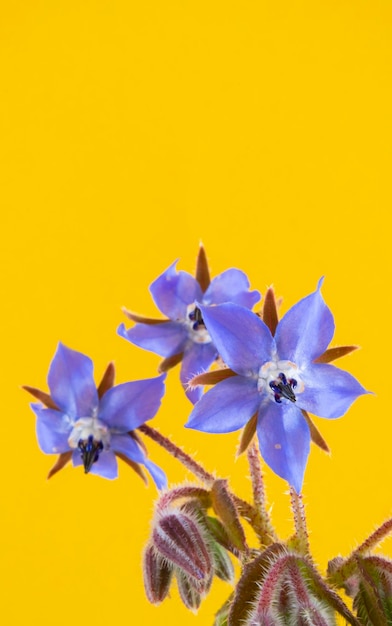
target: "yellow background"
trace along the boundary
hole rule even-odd
[[[390,262],[392,9],[389,0],[244,1],[16,0],[0,7],[0,163],[2,324],[1,499],[1,612],[6,624],[51,626],[125,624],[212,624],[212,615],[231,591],[228,585],[217,581],[196,618],[179,603],[177,591],[159,608],[148,605],[144,595],[140,565],[156,491],[151,483],[147,489],[129,468],[120,462],[120,480],[109,482],[68,467],[50,481],[44,479],[54,459],[41,453],[36,443],[34,420],[22,383],[46,389],[46,374],[59,340],[93,358],[98,380],[108,362],[115,359],[118,382],[153,376],[160,357],[136,348],[116,335],[123,305],[153,316],[156,312],[147,287],[175,258],[181,259],[178,268],[193,272],[200,239],[205,243],[213,276],[233,265],[248,273],[252,286],[264,292],[271,283],[284,298],[283,311],[314,289],[321,274],[326,276],[323,293],[334,314],[337,327],[334,344],[359,343],[363,349],[339,362],[377,395],[360,398],[341,420],[316,420],[332,451],[331,458],[312,446],[304,487],[313,552],[322,569],[338,553],[345,555],[392,512]],[[250,492],[246,459],[233,460],[239,434],[212,436],[183,429],[190,407],[179,386],[178,369],[169,376],[163,407],[153,423],[221,475],[245,498]],[[286,484],[266,469],[267,488],[275,522],[284,538],[292,532]],[[190,475],[153,444],[149,446],[152,459],[166,467],[170,481],[177,483]],[[391,543],[384,543],[385,551],[392,555]]]

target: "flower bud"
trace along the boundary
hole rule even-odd
[[[173,509],[161,513],[158,518],[152,533],[152,537],[153,543],[158,552],[172,564],[176,566],[185,573],[200,581],[204,580],[210,575],[212,568],[211,558],[208,544],[204,538],[202,525],[197,521],[192,518],[189,514]]]
[[[143,575],[146,594],[149,601],[153,604],[159,604],[164,600],[168,593],[173,573],[173,567],[168,561],[159,555],[153,545],[149,544],[146,548],[143,557]]]
[[[285,547],[279,544],[273,544],[245,567],[234,597],[228,620],[228,626],[236,626],[240,624],[247,626],[330,626],[335,623],[334,614],[334,607],[329,598],[327,593],[313,573],[313,566],[306,561],[304,557],[288,551]]]
[[[202,598],[202,594],[192,585],[191,578],[178,569],[176,574],[179,593],[182,601],[187,608],[196,613],[201,603]]]
[[[375,624],[382,626],[386,626],[392,622],[392,561],[384,557],[374,556],[362,557],[357,554],[356,559],[357,570],[354,576],[356,585],[353,585],[351,580],[348,582],[352,589],[355,589],[355,595],[353,605],[356,610],[358,615],[365,626],[372,626]]]
[[[234,579],[234,569],[230,558],[226,550],[216,542],[212,542],[211,546],[213,559],[214,573],[217,577],[224,581],[232,583]]]

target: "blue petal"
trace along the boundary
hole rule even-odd
[[[103,395],[100,404],[98,417],[113,430],[125,432],[135,429],[153,417],[158,410],[165,390],[164,383],[167,374],[162,374],[161,376],[149,379],[124,383],[111,388]]]
[[[297,405],[302,408],[318,416],[326,418],[337,418],[343,415],[358,396],[368,393],[356,379],[350,374],[330,364],[310,364],[308,368],[301,373],[301,378],[304,383],[305,387],[302,393],[297,394]]]
[[[118,334],[132,343],[140,347],[153,352],[163,357],[168,357],[183,351],[186,342],[188,337],[188,333],[182,324],[175,322],[164,322],[161,324],[155,324],[151,325],[143,324],[138,324],[126,331],[124,324],[120,325],[117,331]]]
[[[212,343],[204,344],[199,344],[191,341],[188,345],[183,357],[180,375],[181,382],[185,385],[195,376],[200,373],[206,371],[213,362],[217,356],[217,351],[215,347]],[[189,400],[194,404],[200,399],[203,391],[203,387],[197,387],[193,389],[186,388],[186,394]]]
[[[316,291],[301,300],[289,310],[278,324],[275,337],[279,358],[283,360],[291,360],[299,366],[305,366],[323,353],[329,345],[334,333],[334,323],[332,314],[323,299],[320,291],[322,280],[320,280]]]
[[[249,282],[245,273],[237,269],[232,268],[216,276],[211,282],[202,299],[203,304],[208,305],[217,304],[221,304],[229,302],[237,304],[251,309],[260,299],[260,293],[256,291],[249,292]]]
[[[133,461],[140,464],[144,464],[145,456],[142,450],[133,437],[132,437],[127,433],[119,435],[120,434],[112,435],[110,443],[110,446],[113,451],[123,454]]]
[[[117,478],[118,474],[117,460],[113,451],[111,449],[107,450],[104,450],[100,453],[98,461],[93,464],[89,472],[90,474],[94,474],[109,479],[113,479]],[[75,450],[72,456],[72,462],[74,467],[78,466],[83,465],[81,454],[79,450]]]
[[[31,406],[37,417],[36,428],[36,432],[40,448],[44,453],[51,454],[60,454],[70,450],[68,439],[72,428],[72,424],[69,416],[56,410],[45,408],[40,404],[33,403]]]
[[[98,397],[95,383],[93,377],[93,364],[90,358],[59,343],[56,353],[50,366],[48,377],[48,383],[53,400],[59,408],[73,418],[78,417],[87,417],[92,415],[93,410],[97,408],[98,404]]]
[[[159,490],[167,486],[167,481],[165,473],[155,464],[146,457],[134,439],[128,435],[114,435],[111,439],[111,447],[115,452],[119,452],[123,454],[133,461],[140,464],[144,465],[151,475]]]
[[[165,474],[161,468],[160,468],[154,463],[147,458],[145,458],[144,464],[146,468],[149,472],[155,483],[158,489],[163,489],[167,487],[167,478]]]
[[[186,319],[187,306],[198,300],[202,297],[202,291],[196,279],[189,274],[183,271],[177,272],[175,268],[177,260],[151,284],[150,291],[157,306],[166,316],[173,320]]]
[[[219,383],[205,394],[195,406],[185,427],[209,433],[228,433],[242,428],[256,412],[260,404],[260,395],[257,389],[257,381],[248,379],[241,376],[235,376]]]
[[[217,306],[201,307],[204,322],[211,337],[220,355],[226,364],[237,373],[246,376],[257,375],[260,367],[263,363],[271,359],[271,353],[274,347],[274,340],[267,326],[253,313],[247,309],[235,304],[223,304]]]
[[[290,404],[279,404],[267,399],[260,410],[257,425],[257,431],[261,454],[264,460],[275,473],[284,479],[299,493],[302,489],[303,479],[310,448],[310,434],[308,426],[299,408]]]

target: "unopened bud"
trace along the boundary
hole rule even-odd
[[[179,593],[182,601],[187,608],[196,613],[201,603],[202,597],[201,593],[194,586],[191,581],[191,578],[182,572],[177,570],[176,574]]]
[[[159,604],[164,600],[168,593],[173,573],[173,567],[168,561],[159,555],[153,545],[149,544],[146,548],[143,557],[143,573],[145,590],[148,600],[153,604]]]
[[[204,580],[210,575],[212,567],[210,554],[208,545],[204,538],[202,525],[191,517],[190,515],[180,511],[174,510],[161,513],[154,527],[152,537],[154,546],[162,556],[182,570],[187,574],[198,580]]]
[[[234,568],[230,558],[226,550],[221,546],[218,543],[214,542],[211,547],[212,547],[212,551],[214,571],[215,575],[224,581],[232,583],[234,579]]]
[[[305,561],[304,557],[291,552],[279,544],[274,544],[262,553],[244,568],[244,572],[239,582],[229,617],[228,626],[235,626],[240,623],[246,626],[279,626],[284,624],[288,626],[331,626],[335,624],[334,609],[327,600],[324,589],[318,589],[314,581],[310,581],[313,572],[312,566]]]
[[[391,623],[392,617],[392,561],[384,557],[374,556],[363,557],[358,555],[356,559],[358,583],[354,600],[353,605],[362,619],[364,624],[378,624],[382,625]]]

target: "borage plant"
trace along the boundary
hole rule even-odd
[[[392,623],[392,561],[371,552],[392,530],[392,520],[388,520],[346,558],[336,557],[329,562],[326,577],[317,570],[311,555],[301,492],[311,441],[328,452],[328,447],[309,414],[327,418],[341,418],[358,396],[368,393],[354,377],[330,363],[354,350],[355,346],[328,347],[334,334],[334,319],[321,294],[322,279],[314,292],[297,302],[279,322],[277,304],[272,287],[266,292],[261,312],[251,312],[260,297],[259,291],[250,291],[247,276],[239,269],[229,269],[211,280],[203,246],[199,248],[195,277],[171,266],[153,282],[149,290],[164,319],[149,318],[125,309],[126,316],[136,325],[128,329],[122,324],[117,333],[132,343],[163,356],[157,377],[114,386],[114,368],[111,363],[98,386],[94,383],[92,360],[60,343],[49,369],[48,382],[50,394],[26,385],[25,389],[39,401],[31,405],[37,417],[37,438],[43,453],[59,454],[49,478],[72,460],[74,466],[82,465],[85,473],[94,473],[110,479],[117,478],[117,457],[123,460],[145,480],[144,470],[148,470],[160,493],[155,509],[151,534],[143,555],[145,591],[150,602],[160,604],[168,595],[171,585],[176,583],[184,605],[196,612],[216,576],[234,586],[223,606],[216,613],[214,626],[329,626],[335,624],[338,613],[351,625],[387,626]],[[209,433],[226,433],[242,429],[238,453],[247,455],[253,490],[253,502],[247,502],[231,491],[227,479],[216,477],[164,435],[145,423],[157,413],[163,396],[166,372],[181,362],[180,377],[186,394],[193,405],[186,427]],[[277,537],[266,505],[261,459],[289,485],[295,532],[287,541]],[[197,479],[194,485],[187,483],[168,489],[164,472],[151,461],[141,434],[151,438],[181,462]],[[244,527],[244,521],[254,530],[252,546]],[[240,577],[235,581],[234,559],[240,565]],[[348,604],[341,598],[344,591],[351,600]]]

